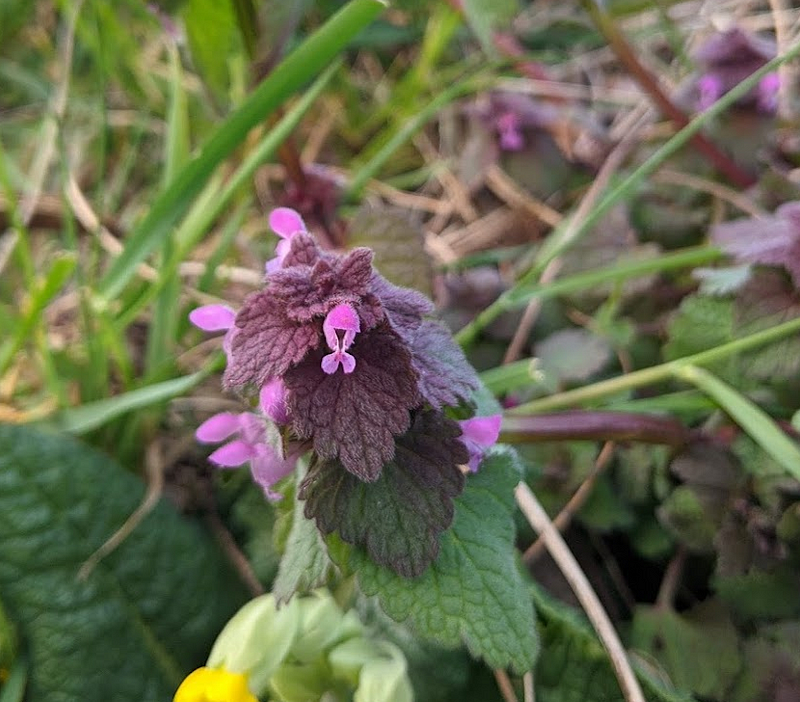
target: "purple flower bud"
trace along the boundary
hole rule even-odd
[[[462,432],[460,439],[469,452],[469,460],[468,464],[471,472],[476,472],[486,450],[497,442],[503,415],[497,414],[490,416],[473,418],[459,422]]]
[[[200,329],[209,332],[227,330],[231,328],[234,324],[235,314],[234,310],[227,306],[216,304],[210,304],[195,309],[190,312],[189,317],[190,322]]]
[[[778,104],[778,96],[780,88],[780,79],[778,73],[772,72],[764,76],[759,83],[757,89],[757,103],[758,107],[762,112],[773,113],[777,110]]]
[[[698,102],[698,110],[703,111],[710,107],[721,97],[723,90],[723,86],[720,78],[712,74],[705,74],[698,81],[698,89],[699,93]]]
[[[276,245],[276,257],[268,261],[265,266],[268,276],[281,268],[290,248],[291,239],[298,234],[307,232],[306,226],[298,213],[293,209],[282,207],[272,211],[269,216],[269,226],[282,240]]]
[[[517,151],[523,148],[524,144],[524,140],[521,130],[521,119],[516,113],[509,111],[503,113],[496,118],[495,122],[495,126],[500,137],[500,147],[505,150],[510,151]]]

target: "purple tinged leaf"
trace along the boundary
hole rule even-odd
[[[310,234],[302,233],[294,236],[288,244],[288,250],[284,262],[286,267],[301,265],[308,266],[313,266],[321,257],[321,253],[314,238]]]
[[[233,326],[236,312],[228,306],[216,304],[212,304],[199,307],[193,310],[189,314],[189,319],[192,324],[204,331],[210,332],[227,330]]]
[[[413,424],[406,434],[398,438],[394,458],[387,463],[376,482],[365,483],[349,472],[337,461],[321,461],[313,466],[300,488],[299,497],[306,501],[305,513],[307,517],[315,519],[320,530],[326,534],[336,531],[345,542],[364,547],[372,560],[393,570],[400,575],[409,578],[419,576],[437,556],[439,549],[439,534],[450,526],[454,512],[453,500],[463,489],[464,477],[457,466],[466,462],[468,454],[458,439],[460,432],[457,424],[439,413],[424,412],[416,415]]]
[[[220,413],[211,417],[200,425],[196,431],[195,436],[197,440],[203,443],[217,443],[225,440],[241,429],[239,415],[231,413]]]
[[[357,363],[352,373],[327,374],[321,367],[321,351],[313,352],[285,373],[284,380],[288,393],[288,406],[294,431],[300,439],[313,439],[314,449],[324,459],[339,459],[347,470],[363,481],[378,480],[383,464],[394,456],[394,436],[406,431],[409,425],[409,411],[419,405],[420,399],[417,389],[417,375],[412,366],[410,354],[403,341],[385,324],[368,332],[360,334],[351,349]]]
[[[391,283],[375,272],[370,282],[370,292],[378,298],[393,329],[405,339],[420,327],[424,316],[432,314],[435,308],[432,302],[426,297],[417,291],[397,286]]]
[[[232,340],[228,363],[224,377],[224,384],[228,387],[238,387],[250,383],[261,386],[271,379],[283,375],[290,366],[297,363],[320,344],[321,323],[302,323],[288,318],[283,303],[273,297],[271,286],[248,297],[236,318],[237,333]]]
[[[446,406],[454,406],[469,399],[479,386],[478,377],[459,346],[455,343],[448,329],[439,322],[429,320],[421,323],[413,334],[412,347],[413,366],[419,375],[419,390],[424,399],[436,410]]]
[[[795,202],[785,204],[778,208],[774,215],[768,217],[741,219],[717,224],[711,231],[711,240],[739,262],[784,267],[790,274],[796,288],[800,289],[800,203]]]

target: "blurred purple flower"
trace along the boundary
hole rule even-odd
[[[519,151],[525,147],[525,131],[533,129],[542,129],[551,126],[557,119],[555,111],[548,106],[540,104],[527,95],[507,92],[495,92],[482,99],[470,109],[490,131],[496,134],[499,147],[506,151]]]
[[[477,472],[486,450],[497,442],[499,435],[502,418],[501,413],[496,415],[476,417],[459,422],[462,432],[460,439],[469,452],[469,460],[468,464],[471,472]]]
[[[776,46],[772,40],[752,34],[738,28],[715,34],[705,41],[696,51],[694,57],[701,70],[701,74],[695,83],[696,95],[696,108],[701,111],[706,109],[754,72],[762,67],[776,55]],[[779,82],[777,74],[771,73],[764,77],[756,88],[737,102],[741,107],[754,107],[764,112],[773,113],[777,107],[777,97]]]
[[[252,412],[237,413],[218,413],[205,421],[197,430],[195,436],[201,443],[215,443],[226,442],[209,456],[209,461],[221,468],[234,468],[249,462],[252,478],[262,489],[267,499],[274,501],[280,499],[281,495],[271,489],[274,484],[292,472],[297,460],[296,456],[281,457],[267,442],[265,419]]]

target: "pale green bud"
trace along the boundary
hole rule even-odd
[[[300,621],[300,609],[297,597],[277,610],[274,596],[267,594],[254,599],[242,607],[226,625],[217,638],[208,659],[208,666],[247,675],[249,689],[259,697],[266,691],[269,680],[287,656],[299,633]]]

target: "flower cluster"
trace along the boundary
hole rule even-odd
[[[695,53],[695,59],[703,70],[696,84],[698,110],[705,110],[725,94],[773,58],[776,54],[775,44],[771,40],[748,33],[738,28],[733,28],[727,31],[714,35],[704,42]],[[760,112],[771,113],[776,112],[779,81],[777,73],[769,73],[761,79],[756,89],[739,101],[741,107],[755,106]]]
[[[211,454],[210,460],[222,468],[249,463],[254,477],[270,499],[278,496],[271,486],[292,470],[297,454],[311,447],[319,461],[336,461],[359,481],[377,482],[385,465],[395,457],[396,439],[409,431],[417,412],[437,412],[469,401],[478,386],[477,377],[444,325],[430,318],[434,305],[420,293],[393,285],[372,268],[372,251],[361,247],[341,255],[320,250],[296,211],[280,207],[270,214],[270,227],[281,237],[274,260],[267,262],[265,287],[249,296],[238,313],[223,305],[208,305],[192,311],[190,321],[205,331],[225,331],[223,344],[228,360],[223,382],[227,388],[259,395],[257,412],[219,414],[206,421],[197,431],[198,440],[209,443],[228,442]],[[461,442],[452,442],[451,463],[477,469],[483,449],[496,441],[500,417],[468,419]],[[283,446],[271,446],[267,436],[270,425],[279,427]]]

